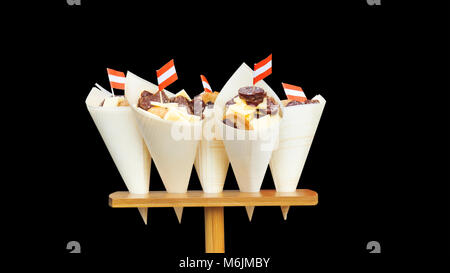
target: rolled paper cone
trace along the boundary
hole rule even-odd
[[[263,179],[269,163],[272,152],[278,146],[279,123],[275,124],[268,128],[260,130],[250,130],[252,131],[238,129],[225,125],[222,120],[226,102],[238,94],[239,88],[253,85],[253,70],[247,65],[244,62],[231,77],[222,89],[216,99],[214,106],[216,125],[216,133],[223,139],[224,145],[240,190],[244,192],[256,192],[260,190]],[[255,85],[264,89],[268,95],[274,98],[280,106],[280,115],[283,116],[283,107],[281,101],[273,90],[262,80]],[[250,221],[253,213],[254,207],[246,207]]]
[[[172,135],[172,122],[164,120],[160,120],[156,117],[148,117],[147,114],[152,115],[134,105],[133,108],[135,110],[136,118],[147,145],[166,189],[170,193],[186,193],[199,141],[193,138],[176,140]],[[186,125],[180,125],[181,130],[191,131],[192,125],[188,124]]]
[[[268,128],[262,128],[258,130],[246,130],[236,129],[223,123],[222,119],[226,102],[238,94],[238,89],[245,86],[249,86],[253,85],[253,70],[244,63],[243,63],[232,76],[225,85],[217,97],[214,106],[216,125],[216,132],[221,140],[222,139],[240,190],[244,192],[257,192],[259,191],[273,151],[278,146],[279,122],[275,122]],[[280,106],[280,114],[283,115],[283,108],[280,100],[273,90],[263,81],[260,81],[255,85],[262,88],[272,97],[277,101]]]
[[[89,112],[126,186],[129,192],[135,194],[145,194],[149,191],[151,159],[150,155],[142,137],[139,132],[131,107],[123,106],[111,108],[105,108],[100,106],[101,102],[107,97],[107,94],[94,87],[89,94],[86,100],[86,104]],[[140,213],[145,223],[147,223],[147,212],[143,213],[145,209],[141,209]]]
[[[292,192],[296,191],[304,165],[323,111],[326,101],[322,96],[318,95],[312,99],[320,100],[318,104],[312,104],[293,106],[284,108],[284,115],[280,127],[280,132],[278,149],[273,152],[270,164],[270,168],[277,192]],[[286,219],[289,207],[282,209]]]
[[[134,112],[137,123],[140,131],[151,154],[156,167],[160,175],[167,192],[172,193],[185,193],[187,190],[192,169],[199,141],[198,131],[201,135],[201,122],[189,123],[174,122],[161,119],[142,109],[137,107],[138,100],[142,91],[146,90],[153,93],[159,91],[157,86],[139,77],[128,71],[126,77],[125,94]],[[181,221],[181,209],[174,208]],[[171,92],[164,90],[169,97],[175,96]]]
[[[148,208],[138,208],[138,210],[145,224],[146,225],[147,225],[148,217]]]
[[[166,189],[170,193],[186,193],[198,145],[200,139],[196,135],[196,131],[201,130],[201,122],[188,123],[167,121],[153,115],[137,106],[138,99],[140,94],[143,90],[147,90],[151,92],[156,92],[158,87],[138,77],[130,72],[128,72],[126,77],[125,94],[128,99],[131,106],[134,111],[138,126],[148,148],[151,154]],[[173,96],[173,93],[166,92],[169,97]]]
[[[207,193],[217,193],[222,192],[226,177],[229,164],[229,162],[222,139],[218,140],[215,138],[214,111],[208,108],[204,110],[204,119],[202,127],[202,138],[199,143],[194,165],[200,181],[203,191]]]
[[[179,224],[181,224],[183,209],[183,207],[174,207],[175,212],[178,220]]]
[[[250,222],[251,222],[255,206],[246,206],[245,208]]]
[[[283,215],[283,219],[286,220],[287,220],[287,216],[290,206],[282,206],[280,207]]]

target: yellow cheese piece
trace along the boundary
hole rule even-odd
[[[111,96],[113,97],[109,97],[105,98],[104,102],[103,103],[103,107],[115,107],[120,106],[125,102],[125,98],[122,96]]]
[[[164,118],[165,114],[168,112],[167,108],[161,107],[153,107],[147,110],[148,112],[158,116],[158,117],[163,118]]]
[[[267,109],[267,98],[264,98],[262,102],[256,106],[256,109]]]
[[[236,125],[237,129],[242,129],[249,130],[250,127],[248,119],[247,119],[243,116],[236,114],[234,114],[232,113],[225,116],[224,119],[228,119],[228,120]]]
[[[192,122],[199,121],[201,118],[197,116],[188,114],[186,108],[184,107],[178,107],[176,108],[170,108],[164,117],[165,120],[174,121],[181,121]]]
[[[236,113],[245,116],[251,115],[255,112],[256,108],[254,107],[250,107],[246,105],[244,106],[240,104],[232,104],[234,105],[230,105],[227,110],[227,113]]]
[[[238,97],[237,97],[232,100],[236,103],[234,104],[242,105],[246,105],[246,102],[240,98]]]
[[[169,108],[173,108],[178,106],[178,104],[176,103],[163,103],[151,101],[150,103],[155,106]]]
[[[169,110],[164,117],[165,120],[174,121],[187,121],[183,116],[183,114],[175,108],[170,108]]]

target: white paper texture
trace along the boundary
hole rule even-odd
[[[229,162],[222,139],[221,141],[214,138],[210,140],[207,138],[203,137],[198,146],[198,149],[194,165],[196,169],[203,191],[207,193],[215,193],[222,192],[226,177],[229,164]],[[203,132],[210,133],[205,131],[211,130],[211,135],[215,135],[214,130],[215,130],[214,121],[214,113],[213,109],[204,109],[204,115],[206,122],[203,123]],[[206,126],[210,121],[212,126]]]
[[[322,96],[318,95],[312,99],[317,99],[321,103],[286,107],[284,108],[284,117],[281,123],[280,130],[280,139],[278,149],[273,152],[270,164],[271,171],[277,191],[282,192],[294,192],[296,189],[314,137],[322,113],[326,102]]]
[[[124,106],[112,108],[104,108],[99,106],[102,101],[106,97],[105,93],[94,87],[87,98],[86,102],[88,110],[103,140],[116,166],[130,193],[143,194],[148,193],[149,189],[151,157],[139,132],[131,107]]]
[[[223,138],[224,145],[240,190],[244,192],[255,192],[259,191],[271,157],[273,149],[277,148],[278,142],[279,126],[276,125],[263,130],[244,130],[236,129],[223,123],[222,119],[226,102],[238,94],[239,88],[253,85],[253,70],[244,63],[243,63],[227,82],[216,99],[214,108],[216,119],[216,130],[219,134],[217,135],[218,139]],[[260,81],[255,85],[262,88],[272,97],[277,101],[280,106],[280,111],[282,116],[282,105],[280,100],[273,90],[263,81]]]
[[[178,131],[191,132],[190,139],[178,139],[174,135],[173,131],[175,122],[164,120],[154,116],[140,108],[136,107],[140,95],[143,90],[154,92],[157,90],[157,86],[136,76],[130,72],[127,72],[125,91],[125,95],[134,111],[138,126],[148,148],[165,187],[168,192],[173,193],[185,193],[187,190],[199,140],[194,138],[194,134],[195,126],[201,126],[201,122],[193,123],[185,123],[183,126],[178,123]],[[168,96],[173,96],[172,93],[167,92]]]

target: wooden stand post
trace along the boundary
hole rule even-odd
[[[316,192],[308,189],[299,189],[294,192],[288,193],[277,192],[274,190],[264,190],[254,193],[247,193],[234,190],[226,190],[220,193],[205,193],[202,191],[189,191],[185,193],[168,193],[165,191],[152,191],[146,194],[132,194],[128,192],[116,192],[109,195],[109,206],[116,208],[135,208],[164,207],[204,207],[205,221],[205,249],[206,253],[225,253],[224,236],[224,207],[249,206],[315,206],[318,202],[318,196]]]
[[[224,238],[224,207],[204,207],[205,221],[205,253],[225,253]]]

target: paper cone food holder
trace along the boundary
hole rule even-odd
[[[146,90],[153,93],[159,91],[157,86],[137,76],[130,72],[127,72],[125,88],[125,94],[133,110],[139,128],[166,189],[170,193],[185,193],[187,190],[192,169],[196,154],[199,141],[198,133],[201,128],[201,122],[187,123],[175,122],[164,120],[142,109],[137,107],[138,100],[142,91]],[[172,98],[173,94],[165,90],[167,96]],[[188,132],[184,139],[180,132]]]
[[[101,107],[100,104],[109,95],[94,86],[90,92],[85,102],[88,110],[108,150],[129,192],[133,194],[145,194],[149,192],[150,174],[151,158],[143,139],[139,133],[131,107],[124,106],[118,107]],[[140,208],[139,212],[143,218],[145,223],[147,223],[147,208]]]
[[[322,96],[318,95],[313,98],[320,101],[316,104],[298,105],[297,106],[285,107],[284,113],[284,117],[281,123],[280,130],[279,144],[277,150],[273,151],[270,167],[275,186],[278,192],[294,192],[296,189],[314,137],[317,128],[326,102]]]
[[[284,117],[280,126],[280,135],[278,148],[274,151],[269,165],[277,192],[295,192],[297,188],[303,168],[322,114],[326,101],[320,94],[312,98],[320,103],[285,107],[284,112]],[[284,219],[286,220],[289,209],[289,206],[281,207]]]
[[[317,204],[318,197],[316,192],[306,189],[299,189],[292,193],[282,193],[275,190],[259,190],[274,150],[278,148],[280,125],[283,119],[264,131],[260,132],[240,130],[225,125],[222,121],[224,106],[227,101],[236,95],[240,87],[252,85],[253,72],[246,64],[242,64],[229,80],[216,99],[213,111],[205,111],[206,119],[199,123],[200,135],[190,139],[175,140],[171,135],[173,123],[159,118],[137,107],[137,102],[142,91],[157,92],[157,86],[146,81],[129,72],[127,74],[125,94],[130,104],[140,132],[151,154],[165,187],[167,191],[151,191],[145,195],[134,195],[127,192],[115,192],[109,195],[109,206],[116,208],[123,208],[174,207],[180,220],[183,207],[204,207],[205,227],[205,253],[225,253],[224,224],[224,207],[245,206],[250,220],[255,206],[312,206]],[[240,190],[222,190],[228,167],[230,161]],[[194,164],[204,191],[187,190],[192,168]],[[260,81],[256,85],[262,88],[280,104],[280,112],[283,118],[285,108],[271,88],[264,82]],[[212,131],[215,138],[206,140],[203,133],[208,130]],[[213,124],[210,129],[204,121],[213,118]],[[169,97],[174,95],[167,91]],[[194,126],[192,123],[185,126]],[[232,135],[231,139],[226,137]]]
[[[237,129],[224,124],[222,119],[225,109],[225,103],[237,95],[239,88],[253,85],[253,70],[247,65],[243,63],[230,78],[220,92],[215,102],[214,107],[216,122],[216,133],[218,139],[222,139],[236,179],[240,191],[245,192],[259,192],[273,151],[278,146],[279,123],[273,124],[268,128],[257,130],[249,130]],[[280,106],[280,116],[283,117],[283,106],[280,100],[274,91],[265,82],[261,80],[254,85],[264,89],[268,96],[273,97]],[[255,208],[247,206],[246,211],[250,222]]]
[[[253,70],[244,63],[243,63],[232,76],[224,86],[216,99],[214,106],[217,137],[222,139],[240,190],[243,192],[257,192],[260,190],[273,150],[278,146],[279,123],[273,124],[269,128],[260,130],[249,130],[237,129],[224,124],[222,120],[226,102],[237,95],[239,88],[253,85]],[[263,88],[269,96],[273,97],[277,101],[280,106],[281,117],[283,112],[281,101],[273,90],[263,81],[258,81],[255,86]]]
[[[203,190],[206,193],[217,193],[222,192],[227,174],[229,162],[222,139],[216,139],[215,129],[214,110],[207,108],[204,111],[204,120],[202,126],[202,138],[199,143],[197,153],[194,164],[197,173]]]

